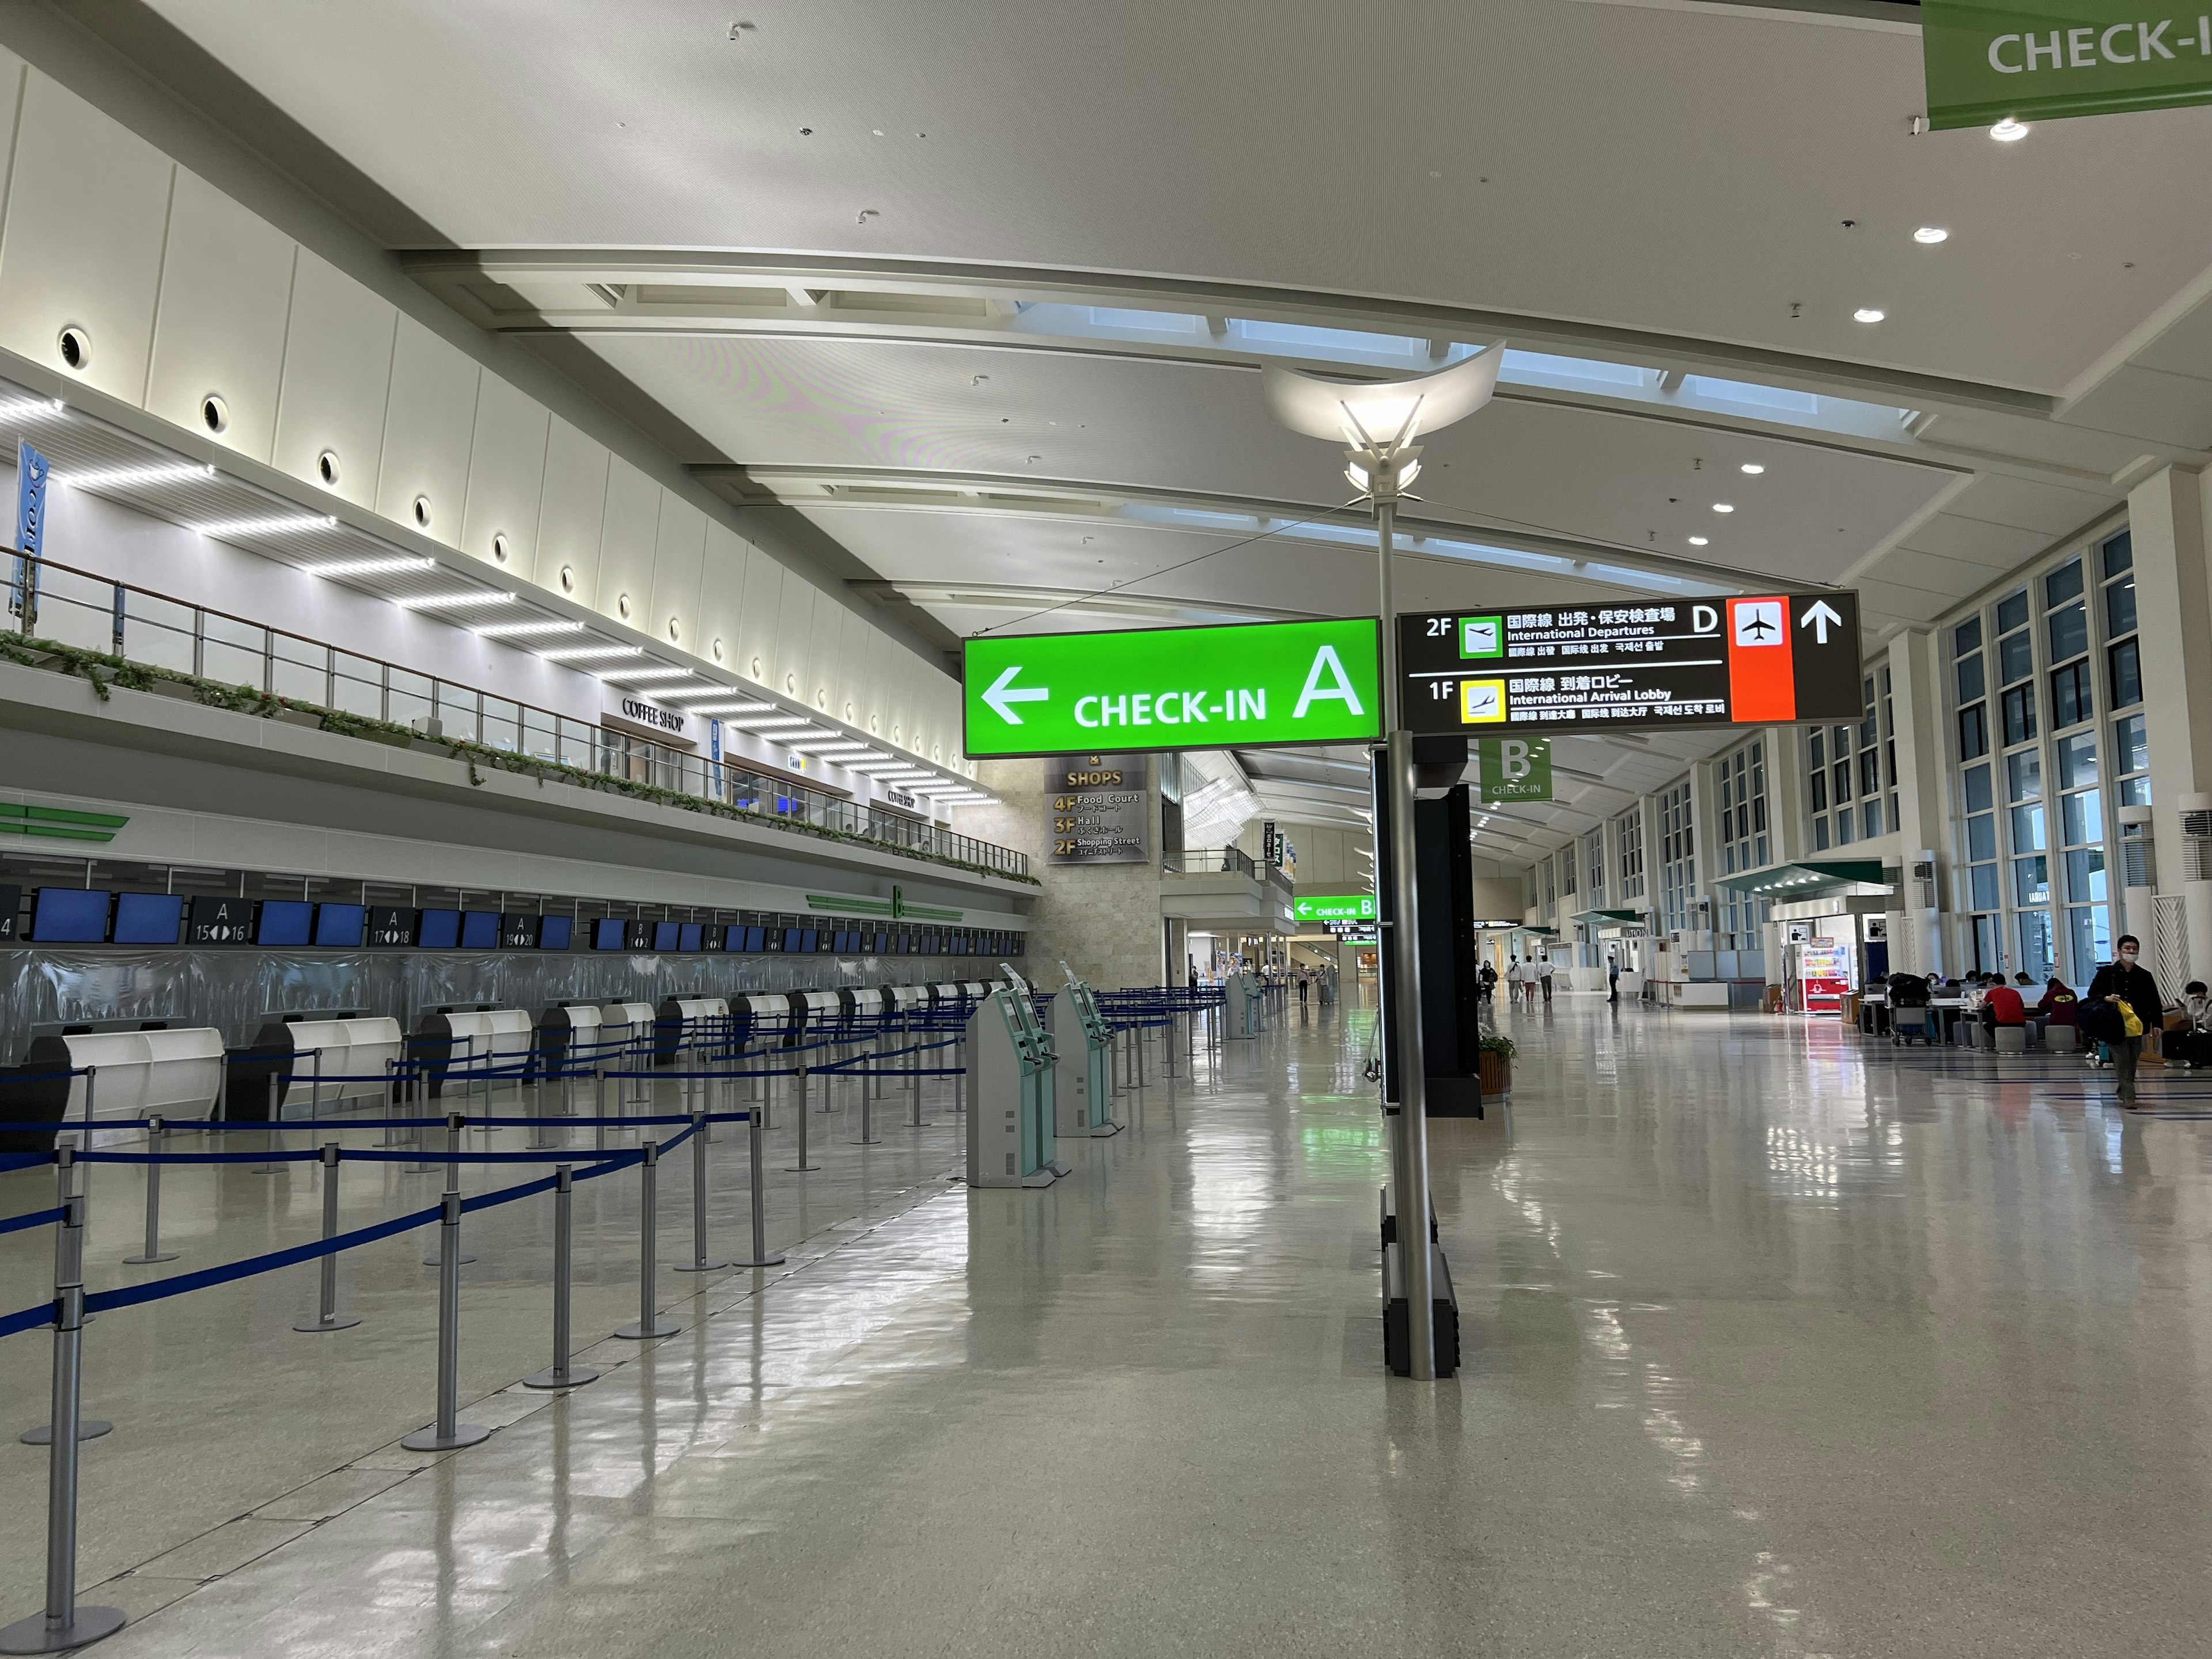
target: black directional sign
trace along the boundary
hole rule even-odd
[[[1856,719],[1863,710],[1858,604],[1855,592],[1829,592],[1626,604],[1577,602],[1539,608],[1402,615],[1398,618],[1402,707],[1406,726],[1415,733],[1458,736],[1765,724]]]

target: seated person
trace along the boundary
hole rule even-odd
[[[2054,975],[2047,981],[2044,993],[2034,1011],[2046,1024],[2075,1024],[2078,1008],[2078,997],[2062,980]]]
[[[2167,1015],[2163,1039],[2163,1052],[2168,1061],[2194,1068],[2212,1063],[2212,996],[2202,981],[2191,981],[2185,989],[2181,1003]]]
[[[1992,976],[1994,981],[1984,988],[1979,1006],[1980,1017],[1984,1026],[1992,1028],[2002,1026],[2024,1026],[2027,1023],[2025,1006],[2017,990],[1997,976]]]

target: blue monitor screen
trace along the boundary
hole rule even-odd
[[[114,944],[174,945],[179,940],[185,901],[181,896],[127,892],[118,895],[112,935]]]
[[[313,942],[318,946],[335,948],[359,948],[363,941],[367,912],[363,905],[329,902],[321,903],[317,907]]]
[[[798,948],[802,952],[811,952],[818,950],[822,935],[819,930],[811,927],[800,930],[800,941]]]
[[[743,948],[745,952],[758,953],[765,951],[765,928],[761,927],[749,927],[743,930],[744,936]]]
[[[592,948],[600,951],[621,951],[624,947],[626,924],[625,919],[611,917],[598,920],[593,923]]]
[[[677,950],[688,952],[701,951],[703,947],[702,938],[702,925],[695,923],[680,925]]]
[[[539,949],[563,951],[569,949],[572,934],[572,918],[550,915],[542,919],[539,935]]]
[[[651,948],[657,951],[672,951],[678,948],[680,925],[672,921],[659,921],[653,924]]]
[[[259,906],[255,941],[260,946],[297,946],[310,944],[313,905],[307,901],[265,900]]]
[[[461,949],[486,950],[497,948],[500,941],[500,919],[497,912],[463,912],[460,940]]]
[[[40,888],[34,906],[32,936],[34,941],[71,943],[104,942],[106,937],[112,894],[105,890]]]
[[[425,909],[421,912],[416,937],[417,946],[427,949],[454,949],[459,945],[461,914],[458,909]]]
[[[797,952],[800,948],[800,930],[787,927],[782,931],[783,942],[782,948],[786,952]]]

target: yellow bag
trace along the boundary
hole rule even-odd
[[[2143,1036],[2145,1027],[2129,1001],[2123,1000],[2116,1004],[2122,1018],[2124,1035],[2130,1039]]]

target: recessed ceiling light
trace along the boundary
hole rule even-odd
[[[1765,470],[1764,465],[1756,463],[1745,463],[1741,465],[1740,471],[1746,475],[1757,476],[1763,474]]]
[[[1993,140],[2002,143],[2016,142],[2027,136],[2030,129],[2027,124],[2022,123],[2011,117],[2005,117],[1990,129],[1990,135]]]
[[[1913,237],[1916,242],[1926,245],[1939,244],[1948,240],[1948,230],[1937,227],[1923,226],[1913,231]]]
[[[1689,544],[1694,546],[1704,546],[1708,544],[1708,538],[1702,536],[1691,536],[1687,539]]]
[[[1856,310],[1853,314],[1856,320],[1866,324],[1879,323],[1885,319],[1886,313],[1879,308],[1862,307]]]
[[[1719,514],[1732,514],[1735,509],[1732,504],[1724,502],[1715,502],[1712,510]]]

